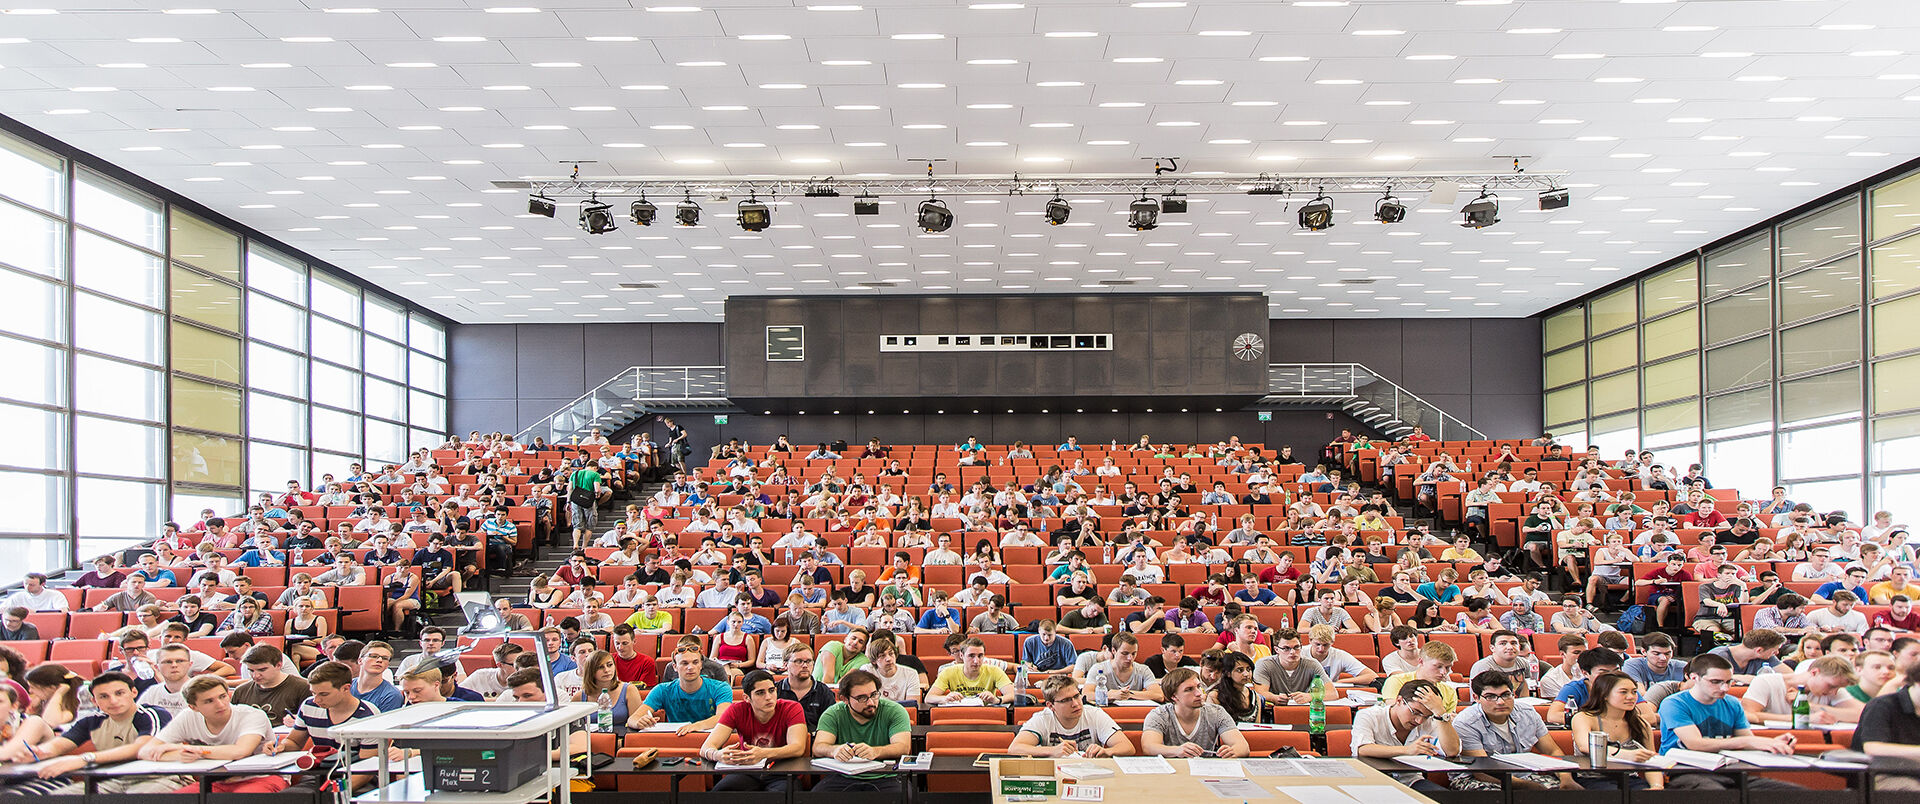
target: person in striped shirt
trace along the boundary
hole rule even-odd
[[[375,715],[378,710],[355,696],[351,688],[355,673],[351,665],[337,661],[329,661],[313,669],[307,677],[311,695],[298,706],[295,725],[285,737],[268,745],[265,753],[272,754],[288,751],[308,751],[323,761],[340,749],[340,743],[331,737],[330,728],[350,721]]]

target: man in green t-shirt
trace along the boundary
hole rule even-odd
[[[814,737],[813,756],[848,762],[867,760],[887,762],[911,752],[911,720],[903,707],[881,695],[879,678],[867,670],[855,668],[842,677],[837,686],[842,701],[822,712]],[[868,791],[900,791],[902,781],[896,774],[877,771],[852,775],[828,774],[813,788],[813,792]]]
[[[590,463],[573,471],[568,479],[568,492],[567,497],[569,517],[573,530],[572,550],[582,550],[592,538],[596,522],[598,498],[602,477],[594,466]],[[575,501],[576,496],[583,497],[588,501],[584,504]]]
[[[850,626],[846,637],[841,642],[829,642],[820,648],[819,661],[816,665],[817,679],[824,683],[835,683],[851,670],[865,666],[869,662],[865,651],[870,631],[863,625]]]

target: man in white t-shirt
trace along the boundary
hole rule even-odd
[[[156,683],[151,684],[138,695],[138,702],[165,710],[176,717],[188,707],[183,693],[187,682],[194,677],[191,668],[191,651],[183,645],[168,645],[158,650]]]
[[[508,642],[504,642],[492,649],[492,657],[496,666],[480,669],[467,676],[463,685],[491,701],[507,689],[505,682],[517,668],[516,659],[525,650],[521,646]]]
[[[183,693],[189,707],[174,717],[138,754],[141,760],[188,762],[203,759],[236,760],[256,754],[267,741],[273,739],[271,723],[265,713],[252,706],[232,704],[226,682],[215,676],[199,676],[188,682]],[[287,777],[280,774],[223,778],[212,783],[213,793],[276,793],[288,787]],[[197,789],[197,785],[187,785],[181,791]]]
[[[1451,726],[1452,712],[1446,708],[1433,682],[1417,679],[1404,683],[1393,700],[1382,702],[1390,705],[1366,708],[1355,714],[1351,730],[1351,745],[1356,756],[1386,758],[1405,756],[1457,756],[1461,750],[1459,737]],[[1427,792],[1446,789],[1415,773],[1389,773],[1394,779],[1416,790]]]
[[[1090,758],[1132,755],[1135,748],[1114,720],[1102,710],[1087,706],[1079,684],[1066,674],[1056,674],[1048,677],[1041,687],[1043,708],[1022,725],[1008,749],[1010,753],[1031,756],[1082,756]]]
[[[1813,610],[1807,614],[1808,623],[1823,632],[1844,632],[1856,634],[1864,633],[1868,624],[1865,616],[1854,608],[1860,600],[1852,593],[1844,590],[1831,592],[1830,606]]]
[[[46,585],[47,575],[37,572],[26,574],[24,587],[7,596],[0,608],[23,607],[33,611],[64,611],[70,608],[69,602],[63,594],[56,590],[48,589]]]
[[[1843,709],[1838,704],[1855,702],[1843,690],[1859,680],[1852,662],[1840,656],[1823,656],[1811,661],[1805,670],[1787,673],[1766,673],[1756,676],[1740,701],[1750,720],[1757,723],[1769,716],[1785,720],[1793,719],[1793,707],[1800,688],[1804,687],[1809,697],[1812,724],[1831,724],[1839,722],[1841,716],[1857,717],[1859,709]]]

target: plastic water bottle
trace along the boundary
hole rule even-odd
[[[792,547],[788,546],[785,550],[784,559],[783,563],[791,566],[794,562],[794,552]]]
[[[611,692],[603,690],[598,697],[598,709],[596,714],[595,731],[609,734],[613,732],[613,705]]]
[[[297,547],[293,549],[290,566],[303,566],[304,549]]]
[[[1280,628],[1282,631],[1291,627],[1290,617],[1284,614],[1281,617]]]
[[[1316,675],[1311,684],[1309,693],[1310,697],[1308,719],[1309,732],[1313,734],[1323,734],[1326,730],[1325,676]]]
[[[1465,634],[1468,630],[1469,617],[1465,612],[1461,612],[1458,616],[1457,626],[1459,631]]]
[[[1102,564],[1111,564],[1113,557],[1113,549],[1111,543],[1103,544],[1103,557]]]
[[[1107,677],[1103,670],[1095,670],[1095,706],[1100,707],[1106,707],[1109,702],[1109,686]]]
[[[1538,690],[1540,682],[1541,676],[1540,664],[1536,654],[1530,652],[1527,656],[1527,661],[1529,672],[1529,686],[1530,690]]]
[[[1029,679],[1028,668],[1023,662],[1017,666],[1015,678],[1015,701],[1016,705],[1021,697],[1025,696],[1028,687]]]

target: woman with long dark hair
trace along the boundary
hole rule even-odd
[[[1254,722],[1258,718],[1260,703],[1248,687],[1252,683],[1253,661],[1248,655],[1237,651],[1228,650],[1216,653],[1210,650],[1203,658],[1208,668],[1207,676],[1217,678],[1208,691],[1209,701],[1223,707],[1235,722]]]
[[[1590,733],[1597,730],[1606,733],[1609,755],[1633,762],[1645,762],[1657,752],[1661,732],[1640,716],[1637,705],[1640,698],[1638,684],[1624,673],[1602,673],[1588,680],[1590,693],[1585,704],[1573,714],[1571,725],[1574,746],[1587,746]],[[1575,778],[1584,789],[1619,789],[1621,776],[1611,774],[1576,774]],[[1649,772],[1643,777],[1626,775],[1625,782],[1630,789],[1663,789],[1665,780],[1661,773]]]

